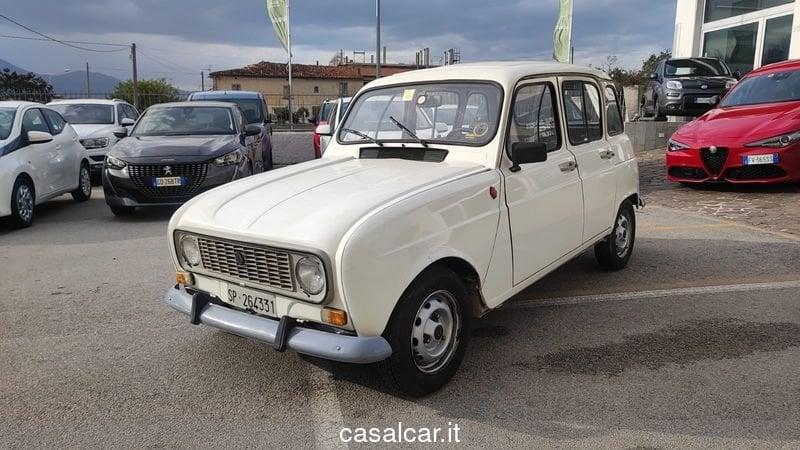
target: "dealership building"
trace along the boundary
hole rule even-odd
[[[673,50],[674,57],[693,57],[702,56],[719,58],[727,62],[731,69],[744,74],[763,65],[788,59],[800,59],[800,0],[677,0],[677,9]]]

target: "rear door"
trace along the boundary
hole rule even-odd
[[[518,142],[541,142],[547,145],[548,157],[545,162],[520,165],[520,171],[512,172],[507,166],[502,169],[505,179],[507,203],[511,228],[513,261],[513,281],[516,286],[546,268],[581,245],[583,226],[583,203],[581,185],[575,157],[569,150],[564,138],[559,115],[557,88],[557,78],[548,78],[523,83],[518,86],[514,96],[506,148],[507,160],[513,145]]]
[[[584,215],[583,243],[607,232],[612,223],[616,196],[616,180],[614,175],[615,155],[611,148],[611,144],[605,139],[603,120],[603,98],[597,82],[590,78],[576,77],[561,77],[561,83],[563,104],[567,121],[567,137],[568,147],[577,160],[579,174],[583,183]]]
[[[59,191],[71,190],[77,187],[79,180],[79,171],[84,149],[78,141],[77,136],[74,131],[69,127],[64,119],[57,112],[43,108],[41,110],[48,124],[50,132],[54,138],[53,142],[56,146],[56,153],[57,157],[52,168],[53,177],[57,180],[55,188]]]

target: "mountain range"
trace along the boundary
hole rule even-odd
[[[86,89],[86,72],[81,70],[57,74],[50,75],[46,74],[37,74],[52,85],[55,94],[76,94],[85,93]],[[114,77],[100,73],[90,71],[89,76],[91,90],[93,94],[103,94],[111,92],[121,81]],[[7,61],[0,59],[0,71],[7,69],[21,74],[30,73],[30,71],[19,67]]]

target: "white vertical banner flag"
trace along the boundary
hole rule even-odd
[[[553,56],[556,61],[565,63],[570,62],[570,57],[572,45],[573,2],[573,0],[558,0],[560,5],[560,12],[554,33],[554,52]]]
[[[266,0],[267,12],[272,24],[277,37],[283,47],[287,52],[289,51],[288,38],[288,24],[286,0]]]

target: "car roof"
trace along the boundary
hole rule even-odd
[[[63,99],[59,100],[55,100],[48,103],[48,105],[71,104],[92,104],[109,105],[113,105],[119,103],[128,103],[123,100],[115,99]]]
[[[24,101],[0,101],[0,107],[13,108],[17,108],[29,106],[39,106],[37,107],[47,106],[40,103]]]
[[[510,88],[523,78],[531,76],[552,74],[557,75],[565,74],[572,75],[588,75],[607,80],[611,78],[605,73],[593,68],[570,64],[559,63],[550,61],[499,61],[495,62],[482,62],[450,65],[441,67],[404,72],[378,79],[368,84],[370,88],[400,84],[433,81],[451,81],[456,80],[473,81],[493,81]]]
[[[218,101],[187,101],[183,102],[175,102],[156,104],[151,106],[150,108],[157,108],[180,107],[219,107],[228,108],[237,107],[234,103]]]
[[[800,60],[788,60],[763,66],[748,73],[747,76],[751,76],[767,74],[800,69]]]
[[[204,98],[212,98],[229,97],[233,99],[237,98],[242,99],[260,98],[261,96],[260,92],[251,91],[219,90],[214,91],[204,91],[192,93],[189,97],[193,99],[197,98],[201,99]]]

